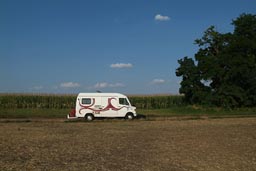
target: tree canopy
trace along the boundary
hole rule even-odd
[[[203,34],[202,38],[195,40],[195,44],[197,44],[199,48],[198,52],[195,54],[194,58],[185,57],[182,59],[178,60],[179,66],[176,71],[176,76],[182,77],[180,92],[185,95],[185,101],[191,104],[203,104],[227,107],[248,107],[256,105],[256,15],[248,14],[243,14],[231,22],[234,27],[233,33],[219,33],[214,26],[210,26]]]

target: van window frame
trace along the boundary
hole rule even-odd
[[[119,98],[119,104],[121,105],[125,105],[130,106],[130,104],[127,98]],[[121,103],[121,101],[122,99],[124,103]]]
[[[83,105],[88,105],[92,104],[92,99],[90,98],[82,98],[82,100],[81,100]]]

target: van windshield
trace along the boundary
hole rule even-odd
[[[119,104],[124,105],[130,105],[127,99],[125,98],[119,98]]]

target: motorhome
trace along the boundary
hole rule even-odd
[[[125,95],[118,93],[79,93],[76,100],[76,106],[67,116],[68,119],[79,118],[84,118],[88,121],[92,121],[94,118],[101,117],[123,117],[130,120],[137,116],[135,111],[136,107],[132,106],[129,100]]]

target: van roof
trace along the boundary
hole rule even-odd
[[[79,92],[78,97],[91,97],[89,96],[94,97],[100,97],[105,96],[112,97],[116,96],[121,97],[127,97],[125,95],[118,93],[80,93]]]

